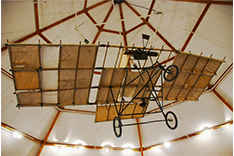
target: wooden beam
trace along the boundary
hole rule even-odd
[[[120,17],[122,21],[121,22],[123,37],[125,46],[128,46],[127,38],[126,33],[124,20],[122,19],[124,19],[122,7],[122,4],[119,4]]]
[[[89,0],[85,0],[84,5],[84,9],[88,8],[87,7],[87,1]]]
[[[214,4],[223,5],[233,5],[233,1],[218,1],[204,0],[167,0],[170,1],[184,2],[188,2],[201,3]]]
[[[63,112],[76,113],[83,114],[94,115],[97,113],[94,111],[88,111],[84,110],[70,109],[60,108],[56,106],[54,107],[59,111]]]
[[[62,23],[71,19],[75,17],[76,16],[77,16],[81,14],[86,12],[84,11],[88,11],[93,9],[106,3],[110,1],[111,0],[106,0],[102,1],[91,6],[87,8],[77,12],[78,13],[75,13],[62,19],[58,21],[53,23],[53,24],[50,25],[45,27],[46,28],[44,28],[39,31],[43,32]]]
[[[132,28],[127,31],[126,30],[126,34],[131,33],[133,31],[134,31],[144,25],[146,24],[143,22],[139,24]]]
[[[93,40],[92,44],[95,44],[99,36],[105,25],[106,24],[102,24],[97,33],[95,36],[94,40]],[[103,21],[103,23],[106,23],[111,14],[111,13],[113,10],[113,5],[111,5],[111,7],[108,12],[106,16]]]
[[[41,33],[38,33],[39,36],[47,43],[53,43]]]
[[[170,140],[169,141],[169,142],[174,143],[181,141],[186,140],[199,135],[202,134],[203,130],[199,130],[201,131],[197,131],[183,136]],[[209,128],[210,131],[214,131],[219,129],[222,128],[226,127],[228,125],[233,125],[233,120],[227,122],[225,122],[221,124],[213,126],[214,127]],[[160,142],[162,143],[158,143],[144,148],[144,151],[151,149],[155,147],[159,147],[163,146],[164,142]]]
[[[140,127],[139,123],[139,119],[137,117],[136,119],[137,125],[138,135],[140,147],[141,156],[144,156],[142,144],[142,140]]]
[[[89,13],[89,12],[85,10],[85,13],[95,26],[99,29],[101,28],[97,25],[97,23],[94,19]]]
[[[233,108],[232,107],[220,94],[214,89],[211,91],[225,104],[229,109],[230,110],[233,112]]]
[[[157,31],[156,30],[147,20],[146,22],[146,19],[141,16],[140,13],[139,13],[126,1],[124,1],[125,4],[139,17],[140,17],[141,20],[154,32],[156,32],[156,34],[160,39],[164,41],[165,44],[166,42],[166,45],[170,47],[172,50],[176,50],[169,41],[165,40],[167,39],[165,38]]]
[[[13,75],[7,71],[5,69],[1,68],[1,72],[5,75],[11,79],[13,79]]]
[[[154,0],[152,0],[152,2],[150,6],[150,8],[147,15],[149,15],[151,14],[153,8],[156,1]],[[150,16],[146,17],[146,21],[150,21],[149,20],[150,17],[148,17]]]
[[[15,128],[3,122],[1,122],[1,126],[13,132],[15,131],[21,133],[19,134],[23,134],[21,135],[28,139],[31,140],[40,144],[42,143],[42,141],[30,135]]]
[[[211,4],[209,4],[211,3],[207,4],[199,18],[194,27],[192,30],[192,31],[185,42],[185,43],[182,48],[181,51],[184,51],[189,43],[191,39],[196,31],[201,22],[208,10]]]
[[[105,29],[101,30],[104,32],[106,32],[116,34],[120,34],[120,32],[115,30]],[[121,33],[122,35],[122,32]]]
[[[44,139],[42,144],[37,154],[37,156],[39,156],[41,153],[50,135],[54,127],[61,112],[62,111],[58,111],[49,129],[45,137],[45,139]]]
[[[34,11],[35,23],[36,31],[40,30],[39,29],[39,21],[38,8],[38,3],[37,2],[39,1],[35,0],[34,1]]]
[[[34,35],[38,35],[38,33],[41,33],[50,29],[56,26],[69,20],[73,18],[77,15],[77,16],[85,12],[86,11],[92,10],[93,9],[106,3],[110,1],[111,0],[104,0],[89,7],[84,10],[79,11],[76,13],[70,15],[62,19],[47,26],[41,29],[26,36],[18,40],[13,42],[14,43],[19,43],[24,41],[30,38],[36,36]],[[3,46],[1,49],[1,51],[3,51],[7,49],[7,46]]]
[[[233,68],[233,64],[232,62],[230,66],[229,64],[229,66],[222,74],[219,78],[214,84],[215,85],[212,85],[216,87],[225,77]]]
[[[77,149],[77,146],[80,146],[80,144],[76,144],[64,143],[51,142],[47,142],[46,145],[49,146],[60,146],[58,145],[62,146],[69,147],[72,149],[73,148]],[[85,149],[95,150],[99,149],[97,150],[103,150],[106,148],[102,146],[85,145],[81,145],[81,147]],[[127,149],[123,147],[110,147],[109,150],[114,151],[124,151]],[[137,148],[131,148],[132,151],[139,152],[139,149]]]

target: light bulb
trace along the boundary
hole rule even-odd
[[[169,146],[170,148],[171,143],[169,141],[165,141],[164,144],[164,146],[168,148]]]
[[[22,135],[19,133],[15,131],[14,133],[13,131],[13,136],[19,139],[22,138]]]

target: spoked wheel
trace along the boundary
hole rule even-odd
[[[122,134],[122,125],[120,117],[115,117],[113,120],[113,129],[115,134],[117,138],[120,138]]]
[[[177,77],[179,73],[179,70],[177,66],[175,65],[171,65],[167,67],[164,72],[164,78],[165,80],[170,82],[171,81],[175,80]]]
[[[175,114],[171,111],[168,111],[165,116],[165,120],[168,127],[172,130],[176,129],[178,124],[177,118]]]

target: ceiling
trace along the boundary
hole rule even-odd
[[[233,155],[233,128],[232,124],[233,116],[233,13],[233,1],[209,1],[203,0],[199,1],[187,0],[175,1],[127,0],[120,5],[110,0],[61,0],[57,1],[53,0],[1,0],[1,6],[1,43],[2,47],[1,62],[1,126],[1,155],[12,155],[110,155],[150,155],[229,155]],[[111,122],[94,123],[96,106],[66,106],[61,109],[57,107],[39,107],[16,108],[17,103],[10,67],[8,50],[5,44],[7,40],[11,43],[68,43],[76,44],[80,42],[85,45],[84,39],[88,40],[90,44],[104,44],[121,45],[136,46],[142,46],[141,33],[150,35],[149,46],[157,48],[174,49],[192,53],[206,56],[225,60],[210,83],[209,88],[200,97],[198,101],[166,101],[165,111],[173,111],[177,116],[179,124],[176,130],[169,130],[163,122],[137,126],[124,127],[122,138],[116,138],[113,131]],[[123,121],[125,123],[142,122],[161,118],[160,114],[154,114],[138,119],[130,119]],[[210,132],[205,139],[201,134],[204,127],[208,127]],[[148,106],[147,111],[155,110],[153,103]],[[112,146],[108,154],[102,147]],[[164,141],[172,142],[169,148],[165,146]],[[18,138],[14,136],[16,131],[24,137]],[[116,59],[109,57],[106,61],[111,62]],[[77,146],[82,144],[82,148],[78,149]],[[153,14],[153,9],[159,14]],[[126,147],[131,149],[126,151]]]

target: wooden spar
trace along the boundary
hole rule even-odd
[[[105,65],[106,58],[108,50],[109,47],[107,45],[106,49],[103,62],[102,67],[106,66]],[[109,45],[109,42],[106,44]]]
[[[202,13],[195,25],[187,39],[181,50],[184,51],[189,43],[191,39],[196,31],[201,22],[208,10],[211,4],[209,3],[208,3]]]
[[[53,44],[42,43],[38,44],[32,43],[8,43],[7,46],[39,46],[37,45],[46,46],[76,46],[80,44],[59,44],[51,43]],[[147,50],[154,50],[159,51],[161,50],[165,52],[170,52],[173,50],[169,49],[153,48],[150,49],[149,47],[144,48]],[[97,46],[106,47],[107,45],[107,44],[100,44],[102,45],[94,44],[90,45],[89,43],[89,45],[85,44],[81,44],[81,46]],[[117,48],[119,48],[119,45],[108,45],[110,47]],[[122,48],[132,48],[132,46],[124,46],[123,44]],[[142,48],[144,47],[136,46],[134,47],[137,48]]]
[[[114,68],[116,68],[117,62],[118,61],[119,55],[122,48],[119,48],[115,63]],[[120,47],[121,47],[122,44],[122,42],[120,43]],[[119,61],[119,62],[121,62]],[[119,64],[120,64],[120,63]]]
[[[124,45],[127,46],[128,46],[127,38],[126,33],[124,20],[122,19],[124,19],[122,7],[122,4],[119,4],[120,17],[122,21],[121,22],[123,37],[124,41]]]

